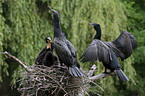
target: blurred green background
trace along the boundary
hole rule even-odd
[[[52,8],[58,11],[60,16],[60,22],[62,30],[65,34],[68,40],[70,40],[75,47],[77,51],[79,58],[81,55],[92,41],[95,34],[95,32],[92,27],[87,24],[90,23],[100,23],[102,30],[102,41],[111,41],[118,37],[122,30],[126,30],[132,33],[136,38],[138,43],[138,47],[133,51],[133,55],[123,62],[121,60],[120,63],[123,68],[123,70],[130,80],[129,82],[120,82],[117,76],[111,77],[107,77],[101,80],[94,81],[104,89],[104,93],[99,89],[101,88],[97,88],[101,95],[110,96],[145,96],[145,50],[145,0],[84,0],[0,0],[0,52],[7,51],[29,65],[34,64],[34,60],[41,49],[45,46],[45,42],[44,38],[49,35],[53,39],[53,22],[52,17],[47,6],[49,5]],[[0,90],[1,96],[18,96],[20,95],[17,91],[18,84],[16,82],[16,78],[18,74],[18,70],[22,69],[19,65],[14,63],[10,64],[5,62],[5,57],[0,53]],[[88,71],[94,63],[97,65],[97,70],[95,74],[96,75],[104,71],[102,63],[97,62],[92,63],[81,63],[82,70]],[[11,86],[14,84],[12,88]]]

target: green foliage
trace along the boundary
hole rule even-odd
[[[134,51],[132,57],[134,57],[134,61],[133,66],[135,69],[137,74],[136,75],[136,84],[133,85],[129,88],[127,88],[131,90],[127,90],[123,92],[131,96],[132,95],[134,94],[140,96],[144,96],[145,85],[144,80],[145,80],[144,75],[144,71],[145,67],[144,65],[145,59],[144,61],[145,53],[145,28],[144,24],[145,26],[145,21],[144,17],[145,15],[144,8],[143,6],[145,5],[145,1],[143,0],[130,0],[126,1],[122,0],[124,1],[124,5],[125,5],[128,11],[128,16],[127,14],[128,19],[127,23],[128,25],[127,27],[128,31],[133,32],[132,34],[136,37],[138,45],[137,49]]]
[[[8,32],[8,27],[9,26],[5,25],[4,21],[5,23],[5,19],[1,14],[2,13],[3,13],[2,7],[2,3],[0,2],[0,27],[1,25],[0,30],[0,52],[3,52],[3,48],[4,34],[7,30]],[[8,76],[8,73],[7,68],[8,68],[7,64],[3,62],[3,58],[1,53],[0,55],[0,82],[2,82],[2,74],[3,72],[7,74]]]
[[[119,0],[72,0],[71,1],[67,0],[8,0],[4,0],[0,2],[0,25],[3,25],[0,28],[0,51],[7,51],[21,60],[26,63],[32,65],[36,56],[40,50],[45,44],[44,38],[48,35],[53,38],[53,23],[51,15],[47,6],[48,5],[54,9],[57,10],[60,16],[60,21],[62,30],[66,35],[67,39],[71,41],[78,53],[78,57],[80,57],[84,51],[88,46],[91,42],[95,33],[92,27],[87,24],[90,23],[100,23],[102,30],[102,41],[111,41],[118,37],[121,31],[128,29],[132,34],[136,36],[139,43],[140,48],[136,49],[140,51],[145,49],[142,45],[145,40],[139,37],[137,32],[139,32],[142,38],[145,31],[141,31],[144,25],[145,20],[144,19],[144,13],[140,10],[136,15],[136,11],[138,11],[138,5],[136,10],[133,8],[134,2],[122,2]],[[135,58],[141,54],[136,51],[135,54],[137,54],[128,59],[124,62],[120,62],[124,72],[129,77],[130,81],[126,83],[120,82],[116,76],[112,77],[108,77],[96,82],[100,82],[100,86],[105,90],[104,95],[114,95],[123,94],[124,90],[130,89],[128,88],[133,88],[136,83],[137,85],[136,78],[136,73],[133,63],[140,62],[144,62],[144,59],[139,60]],[[7,68],[13,66],[18,66],[16,65],[10,65],[3,62],[3,58],[0,54],[0,68],[1,73],[4,69],[6,74],[8,72]],[[98,68],[95,74],[96,75],[104,71],[102,63],[97,62],[93,62],[96,63]],[[93,63],[80,63],[84,70],[88,70]],[[15,77],[18,72],[15,72]]]

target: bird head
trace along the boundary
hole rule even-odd
[[[45,39],[47,45],[47,49],[51,47],[51,41],[52,43],[50,36],[47,36]]]
[[[87,24],[94,26],[92,27],[100,28],[100,24],[96,23],[89,23]]]
[[[51,11],[54,18],[54,19],[59,17],[59,13],[55,10],[54,10],[48,6],[48,7]]]

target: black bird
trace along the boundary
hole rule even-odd
[[[57,11],[52,9],[48,6],[49,8],[52,12],[53,17],[54,21],[54,47],[57,54],[61,63],[63,63],[68,67],[69,71],[72,76],[80,77],[81,76],[85,76],[83,72],[81,72],[79,68],[80,68],[80,64],[77,61],[77,54],[75,49],[71,42],[67,40],[63,33],[62,32],[61,27],[59,21],[59,15]]]
[[[45,39],[46,43],[46,45],[39,53],[36,59],[35,60],[35,64],[40,65],[44,65],[49,67],[55,64],[57,64],[57,60],[58,62],[57,58],[53,53],[53,44],[50,37],[48,35]]]
[[[93,41],[92,42],[80,58],[81,60],[82,58],[82,62],[95,61],[99,59],[100,62],[102,62],[105,68],[105,72],[107,72],[107,69],[110,69],[112,73],[113,72],[116,70],[116,72],[120,80],[124,81],[128,81],[129,80],[122,70],[121,71],[121,67],[118,61],[117,56],[121,58],[123,60],[130,56],[132,52],[132,49],[135,49],[137,47],[137,43],[135,38],[132,34],[125,31],[123,31],[119,37],[115,40],[111,42],[105,42],[101,41],[101,28],[99,24],[95,23],[89,23],[89,25],[92,25],[96,31],[96,34]]]

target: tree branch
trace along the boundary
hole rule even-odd
[[[7,56],[12,58],[12,59],[16,61],[28,72],[30,72],[34,70],[32,69],[31,69],[27,66],[21,61],[17,58],[6,51],[4,52],[0,52],[2,54],[8,55]]]
[[[94,73],[97,67],[95,64],[91,67],[91,68],[88,73],[88,76],[92,76]]]
[[[92,77],[89,77],[90,80],[96,80],[104,78],[108,76],[111,76],[117,73],[115,72],[113,72],[105,73],[104,72],[100,74]]]
[[[105,73],[104,72],[98,75],[95,76],[92,76],[93,74],[96,70],[97,67],[95,64],[91,67],[91,70],[88,72],[88,75],[90,80],[98,80],[98,79],[101,79],[107,77],[107,76],[111,76],[117,73],[116,72],[108,72],[108,73]],[[92,77],[91,76],[92,76]]]

